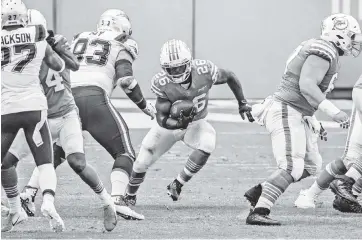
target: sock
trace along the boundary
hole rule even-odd
[[[179,174],[176,179],[183,185],[187,182],[198,172],[199,172],[206,163],[210,155],[211,154],[200,150],[195,150],[190,156],[184,168]]]
[[[127,173],[123,171],[116,169],[118,170],[113,169],[113,170],[110,177],[112,186],[112,189],[111,196],[115,196],[124,195],[126,191],[127,185],[129,182],[129,177]]]
[[[111,197],[105,188],[103,188],[103,190],[99,193],[98,194],[99,197],[103,203],[104,206],[106,206],[110,205],[111,201],[112,203],[112,199]]]
[[[358,158],[360,159],[356,159],[356,160],[346,174],[346,176],[353,178],[356,181],[360,178],[362,177],[362,156]]]
[[[344,175],[347,171],[347,170],[341,158],[336,160],[328,164],[319,176],[316,181],[317,184],[320,189],[324,190],[328,189],[331,182],[339,175]],[[317,190],[316,187],[314,190],[318,191]]]
[[[36,167],[33,172],[30,179],[29,180],[28,184],[26,185],[32,188],[38,189],[39,187],[39,169]]]
[[[17,173],[15,167],[11,167],[7,169],[1,169],[1,182],[7,197],[9,201],[10,212],[12,213],[19,212],[20,210],[20,199],[19,192],[17,188],[18,179],[17,177]]]
[[[78,174],[83,181],[97,194],[99,194],[104,190],[104,186],[97,173],[92,166],[91,166],[87,164],[83,171],[79,173]]]
[[[280,196],[288,187],[290,184],[294,182],[293,177],[288,173],[285,170],[279,169],[271,175],[264,183],[263,186],[262,193],[257,204],[256,204],[255,208],[265,208],[270,209],[274,205],[276,201]]]
[[[10,213],[14,213],[18,212],[18,214],[21,210],[21,206],[20,195],[15,196],[17,197],[8,198],[9,207],[9,211]]]
[[[309,197],[314,198],[318,196],[325,190],[327,189],[322,189],[318,184],[316,180],[312,185],[307,191],[308,192],[306,192]]]
[[[361,178],[356,181],[356,182],[353,186],[353,191],[355,195],[360,195],[362,192],[362,178]]]
[[[131,196],[132,196],[136,195],[138,190],[140,186],[143,182],[145,178],[146,172],[142,172],[140,173],[136,172],[133,170],[131,174],[130,180],[127,187],[127,194]]]
[[[56,175],[54,167],[52,163],[47,163],[49,164],[45,164],[38,166],[39,174],[39,186],[43,194],[48,193],[52,194],[54,197],[56,189],[57,181]]]
[[[362,167],[360,170],[358,166],[357,168],[354,163],[353,165],[348,171],[346,174],[346,176],[352,178],[356,181],[360,178],[362,177]]]
[[[51,202],[49,203],[54,204],[54,195],[53,193],[55,192],[43,192],[43,203],[46,202]]]

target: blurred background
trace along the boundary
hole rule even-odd
[[[153,75],[159,71],[159,52],[162,45],[168,39],[176,38],[185,41],[192,49],[195,58],[211,60],[220,67],[233,70],[241,80],[247,97],[255,99],[264,98],[273,92],[280,81],[287,58],[302,41],[319,36],[321,20],[332,13],[341,12],[350,14],[357,18],[362,25],[362,0],[241,0],[67,0],[24,0],[28,8],[36,8],[44,14],[48,22],[48,29],[53,29],[57,33],[64,35],[70,40],[79,32],[95,30],[100,14],[110,8],[117,8],[126,12],[130,17],[133,29],[133,36],[139,45],[140,51],[139,59],[135,62],[135,75],[147,97],[155,97],[150,90],[150,81]],[[341,71],[332,98],[350,98],[353,85],[362,73],[362,56],[355,59],[351,57],[343,57]],[[226,99],[233,98],[231,91],[225,86],[213,87],[210,97],[216,99]],[[117,98],[122,98],[126,97],[121,90],[116,90],[112,97]]]

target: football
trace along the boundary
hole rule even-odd
[[[170,117],[174,119],[175,119],[179,118],[181,110],[183,110],[183,114],[186,116],[189,116],[194,106],[194,104],[192,101],[188,100],[178,100],[173,103],[170,110]]]

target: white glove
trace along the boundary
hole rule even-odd
[[[141,109],[145,114],[151,117],[151,121],[152,120],[155,118],[156,114],[156,110],[154,106],[151,102],[147,101],[146,107],[143,109]]]
[[[322,125],[321,122],[320,123],[314,115],[312,117],[308,116],[303,117],[303,118],[307,124],[310,129],[311,129],[314,134],[317,134],[320,139],[324,141],[327,141],[327,132]]]

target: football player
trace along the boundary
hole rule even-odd
[[[1,51],[2,58],[1,65],[2,70],[1,93],[1,158],[2,162],[1,171],[1,182],[9,202],[9,214],[2,231],[10,231],[16,225],[26,219],[26,213],[22,211],[19,193],[17,187],[17,174],[14,166],[3,164],[4,158],[17,134],[20,129],[24,130],[25,137],[39,170],[39,182],[43,197],[43,202],[41,208],[42,214],[48,218],[54,231],[61,231],[65,228],[63,221],[57,212],[54,205],[54,197],[57,183],[56,174],[53,165],[53,152],[51,136],[47,121],[47,101],[40,85],[39,72],[43,61],[53,70],[57,73],[63,72],[65,65],[64,61],[53,51],[46,41],[46,29],[41,25],[27,26],[28,21],[27,8],[21,0],[3,0],[1,7],[2,18]]]
[[[336,160],[328,164],[324,170],[310,188],[306,190],[302,190],[294,204],[299,208],[315,208],[315,202],[318,196],[330,186],[333,192],[341,197],[342,199],[336,198],[333,205],[336,209],[345,212],[351,212],[362,213],[362,207],[358,202],[355,195],[361,192],[361,185],[354,182],[361,178],[362,168],[362,75],[355,85],[352,93],[354,106],[352,112],[349,132],[347,138],[345,150],[342,158]],[[354,186],[355,196],[352,191],[352,186]],[[343,205],[343,199],[348,203]],[[334,181],[333,180],[338,176],[338,180]]]
[[[357,20],[347,14],[333,14],[322,21],[322,32],[320,38],[312,39],[302,42],[288,59],[282,81],[274,96],[266,99],[263,104],[253,106],[253,114],[257,121],[265,125],[271,136],[274,156],[279,167],[265,182],[254,187],[244,194],[254,208],[247,218],[245,223],[253,225],[280,225],[280,222],[269,218],[270,210],[276,201],[289,185],[318,172],[321,167],[322,161],[317,144],[318,134],[323,134],[323,129],[318,121],[313,116],[317,109],[321,110],[344,128],[349,127],[349,118],[347,114],[336,107],[333,103],[326,99],[326,94],[334,88],[334,84],[339,70],[339,56],[348,55],[357,56],[360,51],[359,45],[354,40],[356,34],[360,33],[360,28]]]
[[[155,114],[153,106],[144,98],[140,87],[133,74],[132,66],[138,55],[138,47],[136,42],[131,36],[132,31],[130,22],[128,17],[123,11],[115,9],[111,9],[106,11],[102,14],[98,23],[97,30],[93,32],[83,32],[75,36],[72,46],[72,52],[76,55],[80,65],[79,71],[75,72],[71,72],[72,90],[77,107],[78,105],[83,130],[88,131],[97,142],[104,147],[115,160],[113,166],[110,178],[111,179],[112,189],[111,195],[116,205],[117,214],[127,219],[136,219],[141,220],[145,218],[142,215],[138,214],[125,205],[123,196],[128,183],[135,157],[135,153],[131,141],[127,125],[120,114],[112,104],[110,100],[110,97],[115,87],[119,86],[124,90],[126,94],[143,112],[153,118]]]
[[[66,39],[60,35],[55,35],[51,30],[49,35],[46,40],[53,49],[66,63],[66,68],[61,75],[50,69],[47,65],[43,64],[41,68],[40,75],[41,83],[48,101],[48,121],[53,141],[62,146],[65,152],[65,157],[71,167],[80,177],[99,196],[103,203],[104,215],[104,223],[105,229],[109,231],[113,230],[116,225],[117,221],[114,203],[104,187],[96,171],[86,161],[83,146],[83,138],[81,126],[77,110],[71,90],[69,75],[69,70],[76,71],[79,69],[79,64],[74,55],[70,52],[70,48]],[[29,216],[34,216],[35,212],[35,208],[34,199],[39,187],[39,169],[35,168],[31,178],[21,195],[22,205]],[[27,155],[29,149],[23,145],[25,137],[20,131],[8,153],[5,157],[4,162],[18,162],[21,156]],[[34,9],[29,9],[28,14],[29,24],[33,25],[40,24],[46,29],[46,21],[43,15],[38,11]],[[55,162],[55,169],[61,162]]]
[[[157,124],[153,126],[144,139],[136,161],[134,164],[129,184],[127,188],[126,200],[128,204],[135,205],[137,191],[144,179],[148,168],[177,142],[182,141],[188,146],[194,150],[189,157],[185,166],[179,174],[167,187],[167,193],[174,201],[178,200],[183,185],[189,181],[206,163],[210,155],[215,148],[216,134],[214,129],[206,120],[209,95],[209,91],[213,85],[218,85],[227,83],[237,99],[239,106],[239,112],[242,118],[245,118],[244,113],[248,116],[249,121],[253,121],[251,114],[251,108],[246,102],[240,82],[233,72],[224,69],[220,69],[210,61],[197,59],[193,60],[189,49],[185,43],[179,40],[170,40],[165,43],[161,50],[160,61],[162,70],[152,78],[152,90],[157,96],[156,106],[157,114]],[[194,102],[194,113],[188,116],[181,114],[177,120],[169,117],[172,104],[180,100],[188,100]]]

